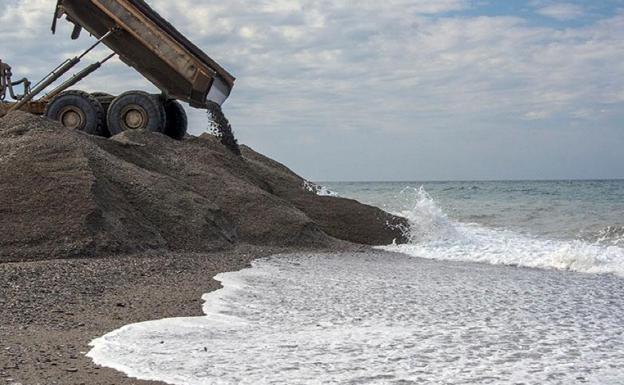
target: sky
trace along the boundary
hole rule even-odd
[[[223,108],[241,142],[283,163],[307,179],[318,181],[396,181],[534,179],[595,179],[624,178],[624,0],[563,1],[539,0],[227,0],[147,0],[158,12],[237,77],[236,87]],[[86,33],[77,41],[70,40],[71,25],[63,20],[55,37],[49,30],[55,0],[0,0],[0,59],[12,65],[15,76],[38,79],[66,58],[77,54],[95,40]],[[155,90],[142,76],[116,59],[80,84],[84,90],[118,93],[131,89]],[[197,135],[208,129],[205,113],[186,106],[190,117],[190,132]],[[104,47],[88,56],[88,62],[102,59],[107,52]]]

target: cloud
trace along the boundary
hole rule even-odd
[[[40,29],[48,27],[51,23],[52,19],[51,15],[55,4],[50,1],[44,0],[31,0],[27,1],[3,0],[2,11],[0,14],[0,29],[2,32],[3,46],[5,41],[9,41],[15,39],[27,39],[34,34],[37,34]]]
[[[329,123],[342,129],[365,129],[372,126],[368,114],[396,116],[385,124],[388,129],[408,129],[401,121],[416,118],[436,124],[458,114],[479,119],[506,114],[543,118],[572,111],[587,100],[608,105],[621,102],[622,77],[612,72],[621,70],[624,16],[620,14],[587,27],[563,30],[530,25],[520,17],[480,17],[444,16],[445,12],[465,9],[470,4],[457,0],[433,1],[363,1],[355,5],[330,1],[234,0],[225,5],[216,1],[197,2],[189,0],[171,1],[155,0],[150,3],[215,58],[237,75],[239,79],[230,103],[239,120],[265,126],[290,123],[292,131]],[[51,64],[78,52],[91,41],[86,36],[77,43],[66,39],[66,29],[57,37],[47,36],[50,1],[22,1],[9,4],[7,15],[20,20],[29,34],[7,44],[7,61],[13,61],[28,74],[42,74]],[[147,82],[118,62],[101,72],[114,91],[132,84],[144,86]],[[3,22],[0,32],[10,34],[13,29]],[[85,82],[96,87],[98,75]],[[255,119],[257,111],[264,111],[262,121]],[[568,9],[560,4],[549,6]]]
[[[592,126],[616,127],[624,114],[624,13],[613,12],[601,20],[573,27],[538,25],[519,13],[501,16],[480,16],[474,1],[448,0],[400,0],[344,2],[325,0],[233,0],[229,1],[153,0],[149,3],[205,51],[238,77],[235,89],[224,108],[242,140],[290,164],[301,157],[301,170],[310,175],[323,174],[315,168],[330,161],[309,161],[313,154],[329,151],[331,139],[340,137],[345,144],[339,148],[357,159],[366,155],[360,150],[364,138],[375,138],[378,146],[390,148],[398,141],[420,143],[424,138],[447,137],[452,145],[462,146],[476,131],[494,139],[507,130],[535,129],[564,131],[592,120]],[[0,16],[0,34],[20,34],[2,43],[2,59],[14,65],[16,76],[41,77],[65,57],[74,54],[94,40],[85,35],[77,42],[69,40],[70,25],[62,21],[58,37],[49,36],[49,21],[54,1],[9,1],[8,11]],[[131,88],[155,89],[138,74],[118,61],[109,64],[82,84],[85,89],[118,92]],[[580,13],[562,3],[541,5],[539,9],[553,17]],[[206,125],[203,112],[190,110],[193,133],[199,133]],[[16,32],[8,17],[20,19],[26,30]],[[292,153],[286,143],[299,143],[303,147]],[[102,50],[88,58],[95,60],[104,54]]]
[[[564,21],[578,19],[584,15],[584,11],[583,7],[574,4],[566,3],[558,3],[544,6],[537,9],[537,13],[543,16],[549,17],[557,20]]]

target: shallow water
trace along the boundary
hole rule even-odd
[[[624,280],[608,275],[596,275],[452,262],[441,263],[386,253],[330,256],[284,256],[257,261],[252,269],[219,275],[226,289],[206,296],[206,317],[158,321],[126,327],[95,342],[91,355],[96,361],[145,379],[159,379],[175,384],[405,384],[427,383],[432,384],[622,384],[624,377]]]

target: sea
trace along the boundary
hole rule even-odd
[[[249,269],[217,275],[224,289],[204,295],[204,317],[157,320],[125,326],[93,341],[88,355],[98,364],[120,370],[132,377],[183,385],[232,384],[624,384],[624,180],[595,181],[397,182],[319,183],[318,194],[353,198],[409,219],[408,244],[381,245],[372,251],[330,254],[306,253],[274,256],[256,260]]]

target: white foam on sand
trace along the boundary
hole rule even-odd
[[[228,384],[560,384],[582,383],[598,385],[624,383],[624,280],[611,275],[596,275],[546,270],[499,267],[486,264],[434,261],[380,252],[357,254],[280,256],[256,261],[251,269],[218,275],[224,289],[205,295],[205,317],[162,320],[127,326],[92,342],[93,349],[88,354],[96,363],[123,371],[133,377],[183,385]]]
[[[404,253],[412,256],[431,259],[465,261],[529,267],[551,269],[560,269],[580,272],[605,274],[610,273],[624,277],[624,248],[613,244],[609,245],[598,242],[592,243],[580,240],[550,240],[499,229],[486,228],[480,225],[455,222],[448,217],[431,197],[422,189],[405,189],[403,194],[411,203],[408,209],[397,214],[406,217],[410,222],[409,236],[410,240],[409,244],[380,247],[385,250]]]

